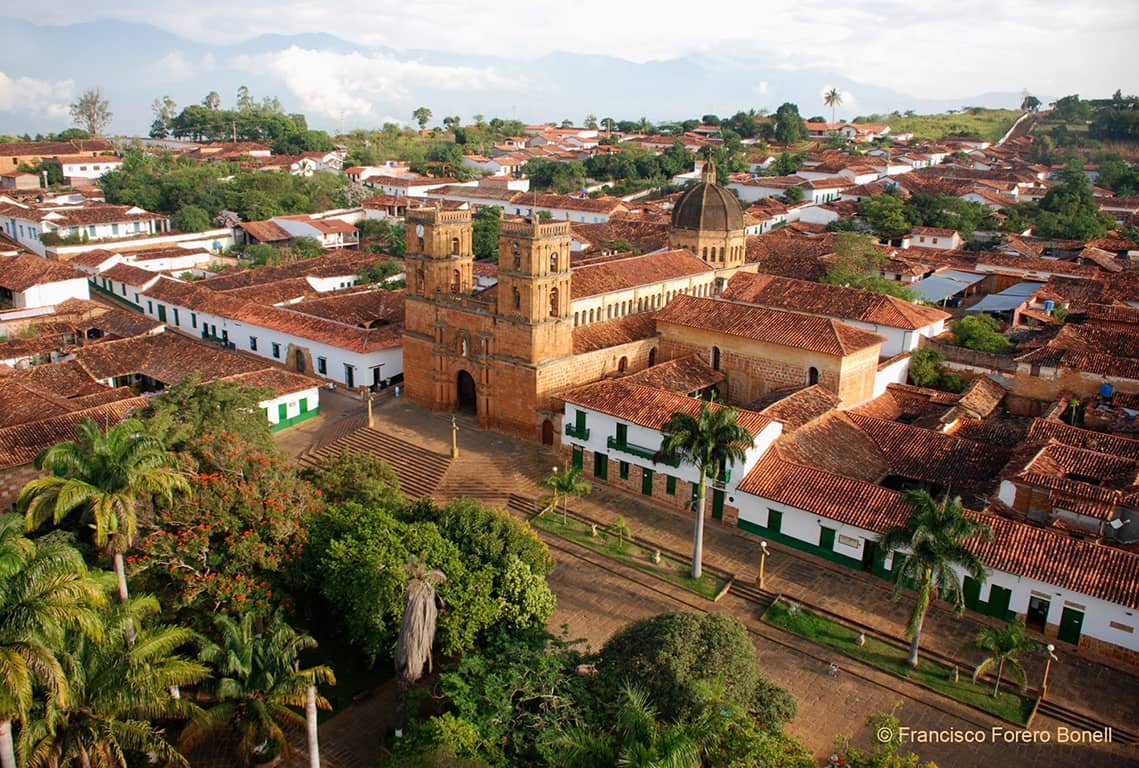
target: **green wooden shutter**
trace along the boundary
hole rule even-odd
[[[653,471],[642,467],[642,486],[641,491],[643,495],[652,496],[653,475]]]

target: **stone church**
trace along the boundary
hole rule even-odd
[[[676,356],[696,354],[702,364],[719,369],[721,348],[731,349],[741,341],[727,324],[720,337],[706,329],[692,329],[692,344],[667,344],[663,350],[654,315],[680,295],[718,304],[721,316],[736,306],[717,299],[728,278],[739,270],[755,271],[755,265],[747,265],[743,212],[736,197],[716,183],[714,167],[708,162],[701,182],[688,189],[673,206],[668,249],[642,255],[615,257],[571,267],[571,223],[537,219],[506,219],[500,224],[497,284],[482,289],[473,278],[471,212],[433,207],[410,208],[406,215],[406,313],[403,340],[405,391],[414,402],[438,410],[460,410],[477,414],[480,426],[552,445],[562,406],[557,394],[610,377],[638,371]],[[802,350],[789,347],[779,380],[766,383],[753,373],[745,388],[727,386],[725,393],[763,394],[801,379],[804,385],[818,381],[818,373]],[[778,329],[783,312],[766,312],[767,322]],[[764,355],[780,354],[778,346],[766,345]],[[686,332],[675,322],[670,337]],[[867,388],[843,383],[844,392]]]

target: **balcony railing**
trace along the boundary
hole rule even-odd
[[[654,461],[658,451],[622,441],[620,441],[615,437],[610,436],[607,440],[607,448],[611,450],[617,450],[641,458]],[[679,458],[675,456],[665,459],[656,461],[668,466],[675,467],[679,465]]]
[[[581,427],[580,429],[574,424],[570,423],[565,426],[565,434],[570,437],[576,438],[582,440],[588,440],[590,435],[590,429],[586,427]]]

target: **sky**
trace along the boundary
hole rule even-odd
[[[1094,97],[1139,90],[1139,47],[1132,41],[1139,28],[1139,3],[1132,0],[876,0],[793,0],[779,4],[742,0],[724,0],[705,6],[685,0],[659,0],[651,4],[605,0],[528,0],[522,3],[480,0],[241,0],[56,0],[46,5],[16,4],[0,13],[41,25],[64,25],[108,19],[147,23],[181,37],[186,44],[162,53],[146,71],[130,73],[157,94],[175,86],[205,83],[219,70],[265,75],[282,84],[296,106],[315,115],[385,118],[420,89],[519,92],[534,88],[523,67],[508,68],[462,59],[426,62],[412,50],[524,60],[556,51],[609,55],[636,62],[670,59],[690,54],[761,62],[769,74],[814,70],[917,98],[962,98],[993,92],[1018,93],[1023,89],[1053,98],[1071,93]],[[20,69],[27,57],[0,66],[0,112],[31,104],[46,119],[60,119],[68,98],[84,88],[83,71],[50,77]],[[360,51],[332,50],[283,43],[275,49],[233,53],[222,61],[204,46],[241,43],[265,34],[291,34],[329,33],[360,47]],[[858,114],[859,93],[847,89],[839,117]],[[758,78],[752,89],[757,99],[766,93],[768,74]]]
[[[605,0],[528,0],[524,4],[481,0],[330,0],[288,3],[280,0],[98,0],[55,0],[48,5],[16,4],[5,13],[39,23],[62,24],[106,18],[143,21],[199,42],[238,42],[261,34],[327,31],[357,44],[527,58],[555,50],[609,54],[639,62],[697,52],[762,54],[778,65],[793,68],[809,64],[917,96],[933,91],[967,94],[993,90],[1048,89],[1057,92],[1111,93],[1123,73],[1139,72],[1139,49],[1133,42],[1139,27],[1139,3],[1122,0],[867,0],[799,0],[784,3],[720,0],[709,14],[693,15],[702,5],[680,0],[660,0],[651,4]]]

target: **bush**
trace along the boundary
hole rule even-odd
[[[932,349],[919,349],[912,353],[909,369],[909,377],[915,386],[928,387],[936,387],[941,376],[941,365],[944,359],[942,354]]]
[[[210,228],[210,218],[208,212],[199,206],[190,204],[182,206],[171,219],[172,226],[177,230],[183,232],[200,232]]]
[[[1000,323],[996,318],[982,313],[968,316],[951,324],[955,345],[979,351],[994,353],[1004,352],[1013,347],[1012,342],[999,332]]]
[[[722,684],[726,698],[754,711],[758,719],[769,728],[777,728],[795,716],[798,705],[789,693],[771,681],[759,668],[755,648],[744,625],[738,618],[717,614],[673,613],[661,615],[631,624],[612,637],[601,650],[598,682],[600,697],[603,701],[616,701],[618,692],[626,681],[634,682],[645,691],[663,719],[676,721],[688,718],[700,708],[703,684],[717,681]]]

